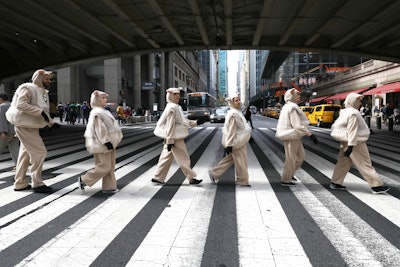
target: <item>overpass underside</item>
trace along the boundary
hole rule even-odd
[[[166,0],[162,1],[114,0],[57,1],[37,0],[35,1],[2,1],[0,8],[2,13],[0,39],[0,79],[39,68],[48,67],[58,68],[72,62],[84,62],[95,59],[104,59],[155,52],[206,49],[261,49],[277,51],[306,51],[325,52],[361,56],[396,62],[400,60],[400,35],[398,17],[400,2],[391,0],[372,1],[356,0],[320,1],[264,0],[203,1],[193,0],[186,1]]]

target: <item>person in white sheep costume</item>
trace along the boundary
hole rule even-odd
[[[37,193],[50,193],[54,190],[49,186],[45,185],[42,178],[42,171],[44,162],[47,154],[47,150],[39,131],[40,128],[56,126],[51,118],[49,114],[49,100],[48,91],[46,88],[50,87],[51,81],[51,72],[41,69],[34,72],[32,76],[32,83],[24,83],[19,86],[15,93],[10,107],[6,113],[7,120],[14,125],[16,134],[20,141],[20,147],[16,170],[14,188],[15,191],[20,191],[32,189]],[[29,166],[31,163],[30,173],[32,185],[29,184],[26,174]]]
[[[298,104],[300,101],[300,92],[293,88],[288,90],[287,90],[284,96],[285,104],[281,110],[277,126],[276,137],[284,142],[285,157],[285,161],[281,177],[281,186],[293,186],[297,185],[293,181],[297,180],[294,176],[296,171],[299,169],[303,162],[305,157],[305,153],[301,138],[308,135],[315,144],[319,143],[317,139],[308,129],[309,122],[303,112],[299,109]]]
[[[389,187],[385,186],[376,171],[372,164],[368,148],[366,143],[370,135],[370,130],[367,125],[360,112],[359,109],[362,104],[363,95],[355,93],[350,93],[346,98],[344,103],[345,108],[341,110],[338,118],[331,127],[331,135],[335,140],[340,141],[340,147],[336,165],[332,177],[330,185],[330,189],[346,190],[347,188],[342,185],[346,176],[353,163],[362,176],[371,186],[372,193],[376,194],[380,193],[384,193],[388,191]]]
[[[225,149],[226,154],[213,169],[209,170],[209,175],[211,182],[215,184],[224,173],[233,165],[235,166],[235,184],[241,186],[249,186],[248,162],[247,155],[247,144],[250,139],[252,129],[241,111],[241,103],[238,95],[234,95],[226,99],[230,108],[226,115],[223,130],[222,144]]]
[[[157,136],[164,139],[164,143],[162,151],[160,155],[155,174],[151,181],[156,184],[160,185],[165,184],[165,180],[174,157],[180,167],[187,180],[189,180],[189,184],[198,184],[202,182],[202,180],[196,178],[197,175],[190,166],[191,164],[190,158],[185,143],[184,138],[189,135],[188,128],[197,126],[199,123],[194,120],[189,120],[185,118],[181,106],[178,104],[180,99],[180,92],[181,88],[170,88],[166,90],[166,99],[167,103],[166,107],[157,123],[154,133]]]
[[[108,103],[107,94],[99,90],[95,90],[91,95],[90,104],[92,108],[84,135],[87,150],[94,156],[95,164],[95,168],[89,171],[84,175],[78,177],[78,183],[79,187],[83,192],[85,186],[91,187],[102,178],[102,193],[114,193],[118,192],[115,174],[116,154],[116,148],[121,141],[123,137],[121,130],[119,127],[118,122],[109,111],[105,109]]]

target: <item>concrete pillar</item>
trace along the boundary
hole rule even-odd
[[[159,87],[160,92],[159,97],[160,95],[159,105],[158,109],[160,110],[164,110],[166,103],[166,89],[173,86],[167,86],[166,83],[167,78],[166,75],[166,54],[164,53],[161,54],[160,63],[160,89]]]
[[[136,111],[138,107],[141,106],[142,106],[141,99],[141,82],[142,84],[141,75],[141,57],[140,55],[136,55],[135,57],[134,55],[134,68],[133,87],[134,98],[133,101],[133,107],[134,107]]]
[[[74,91],[76,87],[74,83],[75,80],[73,76],[74,76],[73,72],[72,67],[67,67],[65,68],[57,69],[57,94],[58,102],[67,103],[71,101],[75,101],[75,96]]]
[[[112,109],[116,109],[118,103],[122,101],[122,96],[120,96],[121,84],[121,58],[117,58],[113,59],[110,59],[104,60],[104,91],[109,95],[108,99],[110,103],[115,103],[115,106],[111,107]]]
[[[150,81],[155,82],[156,75],[155,71],[155,62],[154,58],[155,54],[153,53],[152,53],[148,55],[148,75],[147,80]],[[159,100],[156,99],[156,98],[153,90],[146,90],[146,92],[148,96],[148,105],[145,105],[151,110],[149,111],[153,111],[153,103],[154,103]]]

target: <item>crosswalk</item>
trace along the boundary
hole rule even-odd
[[[283,168],[284,154],[282,143],[274,137],[275,128],[258,128],[252,132],[255,142],[248,145],[248,157],[251,188],[234,187],[234,170],[227,171],[216,187],[209,182],[207,171],[223,157],[220,125],[207,124],[190,130],[187,145],[194,169],[204,182],[197,186],[190,185],[174,162],[168,174],[169,179],[165,186],[155,186],[151,182],[162,146],[162,140],[152,135],[153,125],[124,127],[124,138],[117,151],[116,175],[120,192],[112,196],[102,194],[100,182],[82,194],[77,187],[77,177],[94,166],[92,157],[84,147],[83,128],[76,126],[43,133],[48,152],[43,172],[47,184],[56,190],[50,195],[13,191],[13,176],[11,158],[5,153],[0,155],[0,266],[247,266],[400,266],[400,191],[399,162],[400,136],[395,134],[377,133],[370,138],[369,146],[373,163],[381,177],[391,188],[388,194],[374,195],[356,170],[351,170],[344,181],[348,191],[333,191],[328,188],[337,155],[338,144],[329,137],[329,129],[312,129],[321,142],[317,145],[305,138],[306,160],[296,175],[299,181],[295,188],[280,187],[280,174]]]

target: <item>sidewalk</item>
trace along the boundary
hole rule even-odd
[[[388,119],[385,125],[385,122],[384,124],[381,116],[381,129],[378,129],[376,121],[377,121],[377,117],[375,116],[371,116],[370,126],[370,130],[371,129],[375,131],[384,131],[389,132],[388,125]],[[392,131],[398,133],[400,133],[397,131]]]

